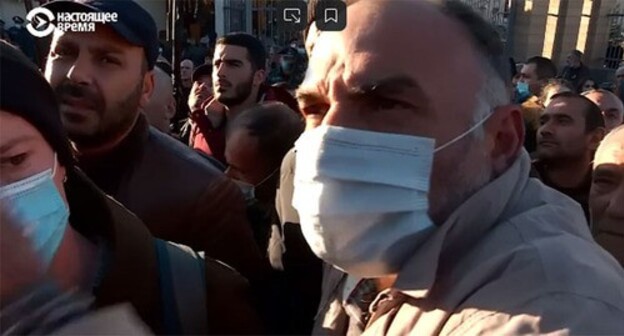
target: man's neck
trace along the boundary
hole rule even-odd
[[[556,163],[547,163],[546,173],[547,177],[553,184],[559,188],[563,188],[567,189],[572,188],[576,188],[582,185],[586,179],[587,175],[591,169],[591,161],[586,158],[583,158],[578,160],[571,160],[559,161]]]
[[[137,117],[132,126],[118,136],[113,138],[114,139],[104,144],[98,145],[81,145],[77,143],[71,142],[74,148],[79,155],[85,157],[96,157],[101,155],[106,154],[114,150],[132,131],[135,127],[139,118],[138,114]]]

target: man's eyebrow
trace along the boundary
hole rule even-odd
[[[124,53],[124,48],[119,47],[111,44],[106,44],[108,45],[90,47],[89,49],[92,53],[97,54],[116,54],[123,55]]]
[[[0,147],[0,153],[3,153],[9,150],[16,145],[23,142],[26,142],[34,140],[36,138],[32,135],[23,135],[18,137],[11,139],[1,146]]]
[[[394,94],[399,93],[408,89],[416,89],[421,92],[423,92],[422,87],[414,80],[407,76],[399,75],[384,78],[379,80],[375,80],[365,81],[364,84],[359,84],[348,88],[349,93],[355,95],[363,95],[375,93],[381,93]]]
[[[598,176],[616,178],[614,177],[619,177],[621,174],[620,170],[621,168],[613,164],[602,164],[598,166],[594,169],[593,175],[594,177]]]

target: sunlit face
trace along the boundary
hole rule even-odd
[[[601,110],[605,124],[605,127],[608,132],[622,124],[624,120],[624,105],[620,99],[612,93],[605,91],[595,91],[584,95],[589,99],[599,106]]]
[[[589,204],[592,222],[592,231],[597,242],[616,257],[622,266],[624,263],[624,222],[624,129],[619,128],[602,142],[596,153],[594,160],[594,169],[592,186],[589,199]]]
[[[545,160],[570,159],[571,158],[577,159],[583,157],[589,149],[590,136],[586,134],[585,118],[584,114],[583,107],[576,99],[566,98],[555,98],[545,109],[540,118],[540,126],[537,133],[537,155],[540,159]]]
[[[139,109],[145,106],[153,90],[153,73],[146,71],[143,49],[129,44],[114,32],[110,27],[99,25],[96,32],[86,33],[68,33],[56,31],[52,41],[51,48],[46,66],[45,77],[53,88],[60,102],[60,110],[63,123],[72,141],[85,147],[98,147],[117,141],[132,128],[140,112]]]
[[[194,68],[193,62],[190,60],[183,60],[180,64],[180,76],[183,81],[190,81],[192,77],[192,75]]]
[[[349,21],[345,30],[338,32],[322,32],[316,38],[316,30],[305,43],[311,54],[305,79],[296,95],[308,129],[320,125],[328,125],[379,132],[435,138],[437,145],[444,144],[469,128],[472,124],[477,103],[476,98],[484,80],[471,39],[459,26],[426,2],[388,1],[357,2],[347,8]],[[467,182],[456,169],[460,164],[466,176],[481,176],[480,172],[491,171],[484,147],[478,145],[470,146],[470,141],[465,139],[435,155],[429,198],[433,220],[443,219],[445,210],[453,203],[450,199],[460,200],[466,191],[475,187],[475,181]],[[387,36],[409,36],[417,43],[398,44]],[[463,74],[458,81],[457,73]]]
[[[213,70],[212,75],[215,98],[221,103],[227,106],[236,106],[247,100],[253,92],[254,87],[258,87],[264,79],[264,70],[259,70],[255,71],[249,57],[247,49],[241,46],[218,44],[216,47],[213,62]]]
[[[14,183],[50,169],[54,169],[55,163],[55,157],[54,152],[38,130],[24,119],[16,115],[0,109],[0,187]],[[63,181],[65,177],[65,168],[57,164],[54,177],[54,181],[63,198],[65,199],[65,194],[63,186]]]

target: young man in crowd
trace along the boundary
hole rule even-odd
[[[539,98],[542,94],[542,90],[547,84],[552,79],[557,75],[557,69],[553,62],[547,58],[536,56],[529,59],[520,71],[520,78],[516,87],[516,95],[521,106],[525,123],[526,133],[524,146],[531,154],[536,147],[535,138],[536,131],[539,126],[539,118],[543,110],[543,105]]]
[[[80,10],[118,13],[118,22],[98,25],[95,32],[55,32],[46,64],[45,75],[57,95],[64,126],[77,153],[78,165],[103,191],[112,196],[141,219],[154,236],[187,245],[235,268],[251,280],[262,272],[261,256],[244,213],[245,205],[240,191],[235,184],[201,156],[174,139],[150,127],[141,112],[152,94],[154,86],[153,69],[157,57],[158,45],[155,22],[145,10],[132,0],[104,1],[89,0],[52,2],[44,5],[54,11],[71,11]]]
[[[376,335],[393,334],[512,334],[527,333],[624,334],[624,270],[593,241],[580,207],[571,199],[529,177],[530,159],[522,147],[524,134],[522,112],[509,100],[509,68],[498,33],[467,6],[455,1],[428,1],[360,0],[349,3],[346,28],[339,32],[320,32],[313,27],[306,45],[310,53],[309,69],[297,94],[301,111],[311,126],[296,143],[296,166],[293,204],[298,212],[304,236],[317,256],[348,274],[347,280],[323,284],[323,294],[315,333]],[[397,43],[397,38],[410,37],[410,43]]]
[[[624,139],[624,126],[619,126],[607,135],[598,148],[593,164],[594,169],[592,186],[589,201],[592,219],[592,230],[594,237],[599,244],[616,258],[620,265],[624,266]]]
[[[0,283],[0,328],[10,334],[47,334],[66,322],[92,310],[101,311],[120,304],[130,304],[132,309],[116,310],[112,316],[124,320],[114,320],[112,325],[67,334],[126,334],[145,333],[140,324],[133,323],[133,309],[156,334],[203,333],[223,334],[257,333],[262,331],[259,320],[251,304],[248,282],[231,268],[210,259],[202,260],[178,246],[165,243],[166,251],[160,249],[164,242],[156,240],[137,217],[120,204],[106,195],[76,167],[72,151],[61,121],[59,109],[53,90],[38,70],[24,55],[4,42],[0,42],[0,166]],[[174,288],[180,281],[188,286]],[[173,274],[182,267],[188,271]]]
[[[538,130],[536,160],[533,164],[534,171],[532,175],[539,178],[545,184],[565,194],[575,200],[582,206],[586,217],[589,222],[588,200],[591,183],[592,170],[591,165],[596,150],[605,134],[604,123],[600,110],[592,101],[575,93],[565,92],[554,96],[542,115],[540,121],[541,125]]]
[[[604,120],[606,131],[607,133],[624,123],[624,104],[616,95],[609,91],[602,89],[598,89],[583,93],[584,96],[596,104],[600,109]]]
[[[262,42],[252,35],[241,33],[232,33],[218,39],[216,43],[212,74],[214,93],[214,98],[205,100],[197,99],[199,103],[191,107],[191,119],[193,123],[191,138],[192,147],[213,156],[224,164],[227,164],[224,154],[225,146],[225,130],[229,122],[244,110],[264,101],[281,101],[297,112],[297,104],[293,97],[285,91],[265,86],[266,72],[266,52]]]

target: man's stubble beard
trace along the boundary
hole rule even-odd
[[[253,88],[253,74],[248,80],[233,87],[234,91],[234,97],[223,97],[222,95],[217,98],[217,101],[230,108],[237,106],[243,103],[251,95]]]
[[[96,148],[104,146],[119,139],[123,135],[128,133],[135,123],[140,113],[139,108],[143,86],[142,80],[127,97],[120,101],[115,103],[104,111],[99,111],[101,119],[96,131],[91,134],[87,134],[80,132],[68,133],[70,140],[80,147],[89,148]]]
[[[439,168],[437,176],[444,178],[437,186],[438,190],[430,193],[430,209],[429,214],[432,220],[436,225],[441,226],[451,215],[459,207],[479,190],[495,178],[491,160],[484,149],[484,140],[482,136],[478,135],[476,131],[465,140],[457,144],[454,150],[452,146],[445,150],[454,152],[445,154],[450,158],[455,158],[450,162]]]

